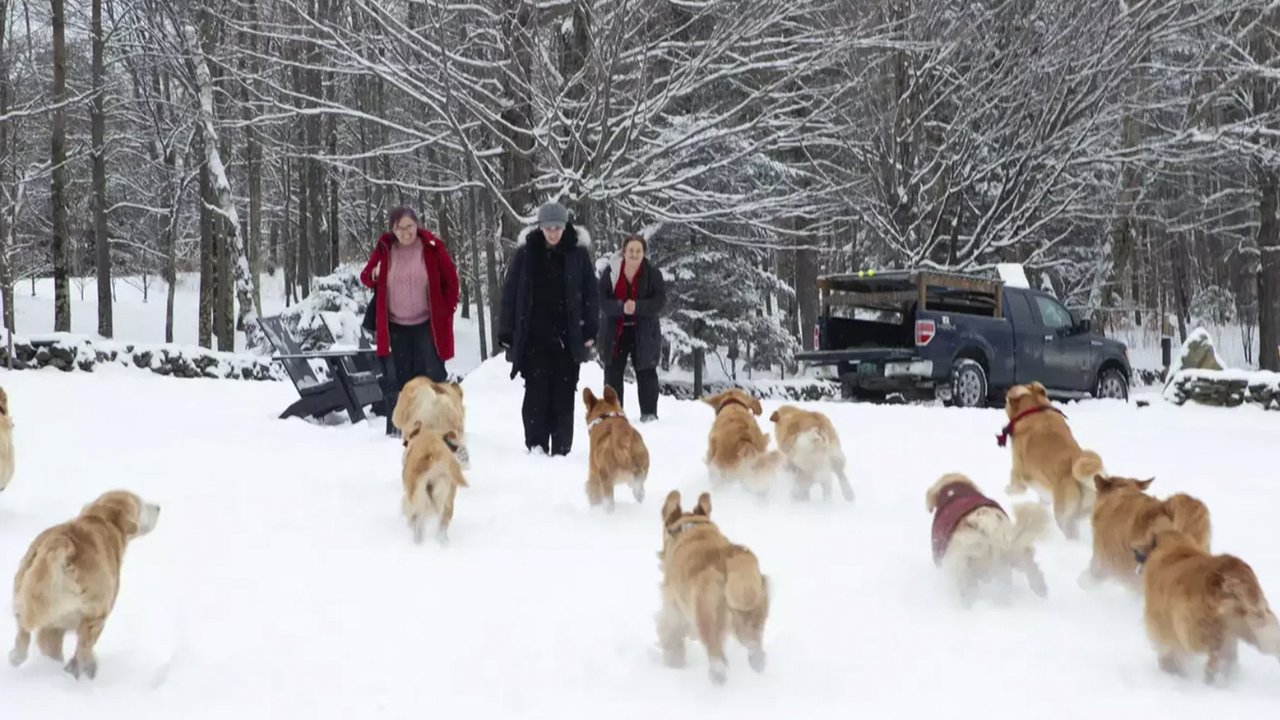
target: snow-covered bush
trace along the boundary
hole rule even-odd
[[[360,282],[359,275],[362,266],[354,264],[345,264],[338,267],[332,274],[318,277],[313,280],[312,290],[307,297],[282,312],[281,317],[285,327],[298,342],[303,351],[323,350],[335,344],[320,313],[333,313],[350,338],[356,338],[368,304],[373,299],[373,292]],[[339,342],[343,342],[343,338],[335,338]]]

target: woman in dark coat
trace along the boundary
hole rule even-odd
[[[600,356],[605,363],[605,383],[613,388],[622,404],[625,367],[629,357],[634,367],[638,386],[641,423],[657,419],[658,382],[657,375],[662,339],[659,319],[666,301],[664,280],[661,271],[646,258],[647,242],[642,236],[634,235],[625,239],[621,252],[612,257],[608,268],[599,281],[600,304],[603,316],[598,343]]]
[[[588,360],[598,329],[599,313],[594,264],[585,242],[580,242],[578,230],[569,220],[567,208],[551,202],[538,209],[538,227],[527,234],[525,243],[516,250],[504,280],[498,338],[512,364],[511,377],[521,373],[526,384],[522,409],[526,449],[540,448],[551,455],[566,455],[571,451],[574,431],[575,398],[581,363]]]
[[[390,230],[379,238],[360,277],[362,283],[376,291],[370,315],[374,321],[376,354],[384,364],[383,385],[387,435],[396,435],[391,418],[401,388],[413,377],[425,376],[436,382],[444,382],[447,378],[445,363],[454,357],[454,314],[459,298],[459,283],[456,268],[443,242],[420,224],[412,208],[400,207],[389,213]]]

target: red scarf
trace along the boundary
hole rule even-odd
[[[614,293],[617,300],[625,304],[627,300],[635,300],[639,279],[643,269],[643,263],[637,268],[635,275],[629,284],[626,279],[625,261],[619,267],[619,276],[615,282]],[[616,328],[615,339],[612,352],[612,356],[616,358],[619,355],[624,322],[627,317],[625,313],[619,317]]]

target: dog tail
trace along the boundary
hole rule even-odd
[[[725,560],[726,574],[725,594],[727,607],[737,612],[749,612],[761,606],[767,600],[767,584],[760,571],[757,559],[752,553],[744,548],[738,548]]]
[[[822,428],[815,427],[804,431],[796,436],[795,443],[797,450],[804,452],[812,452],[819,449],[827,447],[831,444],[831,440]]]
[[[1092,509],[1096,500],[1096,491],[1095,478],[1099,476],[1105,476],[1106,472],[1101,457],[1094,451],[1084,450],[1077,456],[1072,465],[1072,475],[1080,487],[1082,498],[1082,510],[1087,511]]]
[[[1240,637],[1263,653],[1280,658],[1280,622],[1267,603],[1255,574],[1247,563],[1232,556],[1225,556],[1225,563],[1218,568],[1222,580],[1221,591],[1227,600],[1224,610],[1243,618],[1243,626]]]
[[[1208,552],[1210,547],[1211,529],[1210,518],[1208,508],[1202,501],[1182,493],[1176,493],[1163,501],[1165,512],[1173,521],[1175,527],[1193,539],[1204,551]]]
[[[47,597],[77,587],[77,574],[72,562],[76,555],[76,548],[71,538],[58,533],[42,542],[29,559],[25,559],[21,566],[23,570],[15,580],[15,614],[21,626],[30,630],[47,624],[41,619],[33,615],[43,604],[38,602],[36,607],[26,607],[22,600],[32,597]]]
[[[1014,527],[1010,545],[1013,551],[1024,552],[1046,535],[1051,523],[1051,516],[1047,508],[1041,504],[1028,502],[1014,505],[1013,510]]]

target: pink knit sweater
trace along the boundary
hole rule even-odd
[[[413,243],[407,246],[397,241],[392,243],[387,281],[389,321],[402,325],[416,325],[427,321],[430,316],[428,277],[423,256],[423,247],[420,239],[416,239]]]

